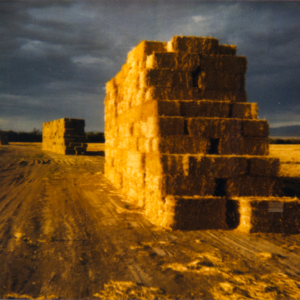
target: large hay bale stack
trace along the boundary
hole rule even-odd
[[[169,43],[143,41],[128,54],[127,61],[118,74],[107,83],[105,103],[105,125],[106,147],[105,175],[123,192],[132,203],[143,208],[150,221],[163,227],[188,229],[226,228],[232,224],[228,220],[231,214],[229,202],[234,197],[261,197],[278,196],[280,192],[277,177],[280,161],[265,157],[268,153],[268,121],[257,119],[257,103],[247,103],[245,87],[245,75],[247,67],[246,57],[236,55],[236,46],[220,45],[217,39],[197,37],[180,37],[176,36]]]
[[[85,142],[85,133],[84,131],[85,121],[82,119],[62,118],[64,119],[60,119],[44,123],[43,124],[43,136],[42,149],[51,151],[56,153],[70,155],[84,154],[86,151],[87,145]]]

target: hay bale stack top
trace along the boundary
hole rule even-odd
[[[229,211],[227,202],[240,197],[267,197],[279,194],[277,175],[279,170],[279,160],[268,158],[268,135],[269,127],[266,120],[257,120],[257,103],[247,103],[245,87],[245,75],[247,67],[246,57],[236,55],[236,46],[228,45],[220,45],[217,39],[198,37],[184,37],[176,36],[169,42],[157,42],[143,41],[128,54],[127,61],[118,74],[107,83],[105,103],[105,125],[106,147],[105,175],[136,205],[144,208],[146,216],[154,223],[163,227],[184,229],[227,228],[229,223],[227,218],[238,215]]]
[[[87,144],[85,144],[85,131],[84,133],[85,120],[81,119],[64,118],[44,123],[43,126],[43,138],[42,149],[51,151],[56,153],[63,154],[83,154],[86,152]]]

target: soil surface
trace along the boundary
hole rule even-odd
[[[43,298],[86,299],[90,298],[117,299],[137,298],[142,299],[161,299],[171,298],[190,299],[292,299],[300,299],[300,235],[264,234],[242,234],[235,231],[210,230],[206,231],[168,231],[154,226],[145,219],[142,213],[131,206],[103,175],[104,165],[104,147],[89,146],[87,156],[64,156],[40,150],[41,144],[15,144],[0,147],[0,267],[0,298]]]

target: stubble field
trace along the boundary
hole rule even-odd
[[[118,299],[126,298],[153,299],[179,298],[190,299],[251,299],[300,298],[300,235],[264,234],[256,234],[246,235],[232,230],[184,231],[168,231],[154,226],[146,220],[141,212],[132,207],[120,193],[104,178],[104,144],[89,144],[87,156],[65,156],[43,151],[38,143],[13,143],[8,146],[0,146],[0,267],[0,298],[44,298],[85,299],[89,298]],[[281,174],[285,195],[300,197],[300,145],[270,145],[270,155],[279,157],[282,163]]]

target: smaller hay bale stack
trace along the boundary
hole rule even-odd
[[[0,145],[9,145],[8,139],[7,132],[3,131],[0,131]]]
[[[42,149],[54,152],[59,154],[70,155],[74,155],[85,154],[87,146],[85,142],[85,131],[84,133],[85,120],[81,119],[65,118],[60,119],[44,123],[43,126],[43,136]]]

